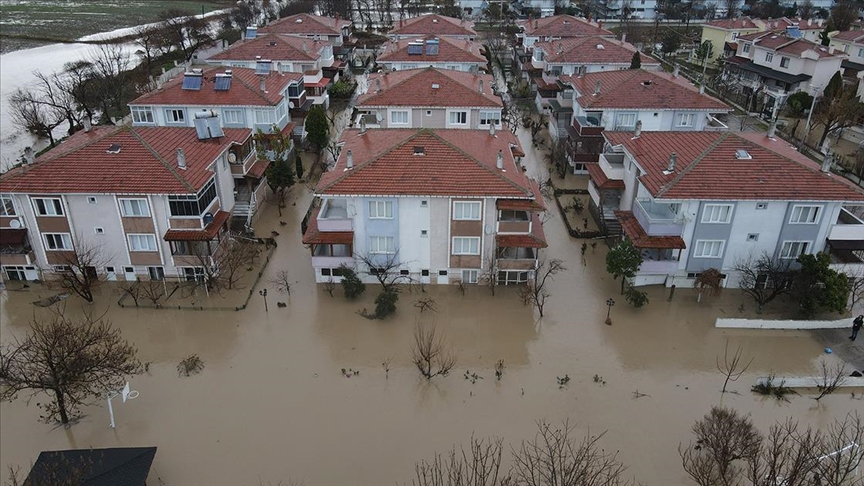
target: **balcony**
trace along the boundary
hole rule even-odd
[[[364,121],[367,128],[380,128],[381,126],[376,114],[372,113],[359,113],[355,120],[355,126],[359,128]]]
[[[683,219],[669,208],[668,204],[657,203],[649,200],[638,200],[637,198],[633,206],[633,214],[640,224],[648,236],[681,236],[684,225]]]
[[[347,208],[347,201],[343,199],[329,199],[324,201],[317,217],[317,227],[320,232],[348,232],[353,231],[353,219],[349,218]]]
[[[581,137],[601,137],[604,130],[604,127],[600,125],[600,120],[593,117],[589,118],[585,116],[575,116],[572,125],[577,134]]]
[[[850,240],[857,241],[864,241],[864,222],[846,208],[841,208],[836,224],[832,226],[827,239],[834,241],[846,241]]]
[[[641,275],[651,274],[662,275],[667,275],[674,274],[677,272],[679,265],[679,261],[676,259],[668,259],[654,260],[648,259],[643,256],[643,261],[639,268],[638,273]]]
[[[720,121],[719,119],[711,115],[707,115],[708,120],[704,128],[704,131],[728,131],[728,126]]]
[[[251,167],[257,160],[256,151],[252,150],[247,151],[242,149],[244,147],[239,147],[237,151],[229,150],[229,156],[230,168],[232,175],[242,176],[248,173]],[[232,154],[236,157],[234,162],[230,162],[231,159],[230,154]]]
[[[499,270],[532,270],[536,268],[537,262],[537,251],[533,248],[528,248],[511,247],[498,249],[496,265]]]
[[[608,179],[615,180],[624,180],[624,154],[616,153],[604,153],[599,156],[599,165]]]

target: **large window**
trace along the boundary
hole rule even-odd
[[[501,124],[501,113],[498,111],[479,111],[479,125],[488,127],[488,126],[493,124],[497,126]]]
[[[166,109],[165,112],[166,119],[166,123],[171,124],[185,124],[185,113],[183,109]]]
[[[390,111],[390,124],[397,125],[407,125],[409,122],[409,112],[406,110],[402,110],[398,111]]]
[[[0,216],[16,216],[17,214],[12,196],[10,195],[0,195]]]
[[[40,216],[63,216],[64,214],[62,202],[59,198],[34,198],[33,202],[36,213]]]
[[[676,127],[693,127],[695,123],[695,113],[685,113],[677,115],[676,122]]]
[[[149,107],[142,107],[134,106],[130,108],[131,110],[132,118],[134,123],[139,124],[151,124],[155,123],[152,109]]]
[[[780,67],[784,68],[788,68],[790,63],[790,58],[788,57],[782,56],[780,62]]]
[[[479,270],[462,270],[462,284],[477,284],[478,282]]]
[[[480,237],[453,237],[453,246],[452,255],[480,255]]]
[[[301,95],[305,89],[298,84],[291,84],[288,88],[288,96],[292,98],[296,98],[301,96]]]
[[[255,109],[254,114],[255,124],[262,124],[271,125],[275,123],[275,119],[274,110],[270,109]]]
[[[733,206],[728,204],[706,204],[704,207],[701,223],[729,223],[731,220]]]
[[[157,251],[157,247],[155,235],[151,234],[129,234],[128,237],[130,251],[137,252],[143,252],[148,251],[150,252]]]
[[[215,179],[211,179],[197,195],[169,196],[169,209],[172,216],[193,216],[198,217],[207,209],[216,197]]]
[[[370,239],[370,248],[369,250],[370,254],[395,254],[395,242],[394,237],[376,236],[372,236]]]
[[[179,240],[171,242],[172,255],[191,256],[205,256],[210,255],[210,249],[207,241],[190,241]],[[214,242],[214,248],[218,243],[219,242]]]
[[[617,129],[627,129],[635,127],[636,123],[636,113],[622,113],[617,115]]]
[[[481,220],[481,202],[454,202],[453,215],[453,220]]]
[[[765,56],[765,62],[768,63],[772,63],[773,61],[773,53],[769,52],[767,52]]]
[[[749,43],[745,43],[743,47],[743,52],[745,53],[749,53],[751,48],[751,46]]]
[[[393,205],[392,201],[383,201],[373,200],[369,202],[369,219],[393,219]]]
[[[44,233],[45,246],[47,250],[56,251],[64,251],[73,250],[71,235],[68,233]]]
[[[286,109],[284,103],[285,102],[281,102],[277,105],[276,110],[276,120],[278,121],[283,119],[286,115]]]
[[[795,259],[804,254],[808,254],[811,242],[807,241],[784,241],[781,248],[780,254],[780,258],[785,259]]]
[[[514,270],[508,270],[504,271],[498,271],[498,285],[509,285],[526,283],[528,281],[529,273],[526,271]]]
[[[695,246],[693,254],[693,258],[721,258],[724,245],[724,240],[697,240]]]
[[[244,124],[243,110],[241,109],[223,109],[223,117],[225,124]]]
[[[504,222],[525,222],[530,220],[528,211],[515,210],[499,210],[499,221]]]
[[[792,224],[815,224],[819,222],[820,206],[815,206],[797,205],[793,207],[789,223]]]
[[[452,125],[467,125],[467,119],[468,113],[465,111],[453,111],[449,113],[449,123]]]
[[[121,214],[125,217],[148,217],[150,216],[148,203],[146,199],[120,199]]]

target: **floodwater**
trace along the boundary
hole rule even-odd
[[[648,485],[686,484],[677,453],[678,444],[689,442],[691,423],[720,402],[750,414],[761,429],[790,414],[803,423],[821,427],[862,405],[844,392],[824,398],[819,405],[807,396],[793,397],[788,404],[756,396],[747,391],[757,376],[775,372],[781,375],[812,374],[823,348],[806,332],[718,330],[712,326],[716,316],[737,314],[741,296],[732,292],[698,303],[691,289],[679,289],[670,303],[665,289],[650,289],[651,304],[640,310],[628,306],[604,268],[605,244],[580,264],[579,242],[570,241],[556,213],[546,225],[550,257],[563,259],[569,271],[555,277],[544,319],[520,304],[515,288],[500,288],[493,298],[484,287],[469,287],[463,297],[455,287],[426,287],[440,312],[422,314],[412,305],[418,294],[401,293],[397,315],[383,321],[367,321],[355,312],[372,305],[377,288],[370,284],[361,302],[346,302],[338,288],[334,299],[315,286],[307,250],[300,245],[299,222],[311,197],[297,186],[298,201],[279,218],[271,208],[259,225],[261,235],[277,229],[279,246],[262,282],[283,268],[296,280],[289,298],[270,288],[268,313],[256,291],[248,309],[238,312],[120,309],[115,303],[119,296],[107,287],[96,303],[139,349],[140,360],[151,363],[148,373],[130,379],[140,397],[124,404],[115,400],[117,429],[110,429],[104,401],[84,409],[85,419],[67,430],[38,422],[39,409],[23,400],[0,404],[0,466],[17,465],[26,470],[41,450],[117,446],[159,446],[150,478],[155,485],[234,485],[302,482],[306,485],[378,485],[410,482],[415,462],[475,437],[499,436],[512,443],[533,436],[537,419],[577,423],[579,433],[608,431],[603,446],[620,452],[629,474]],[[425,381],[409,361],[412,329],[417,320],[435,321],[458,352],[458,364],[450,376]],[[35,309],[29,303],[52,292],[36,286],[24,291],[7,291],[0,301],[0,337],[23,332]],[[729,388],[741,393],[720,395],[723,378],[715,369],[715,356],[723,351],[725,339],[755,358],[749,371]],[[205,367],[199,375],[179,378],[175,366],[190,354],[200,355]],[[507,369],[501,381],[494,380],[493,364],[502,358]],[[603,325],[610,296],[615,299],[611,326]],[[473,384],[462,376],[467,369],[484,377]],[[70,298],[67,313],[80,312],[81,302]],[[560,389],[555,377],[571,376],[570,384]],[[340,368],[358,370],[360,374],[346,379]],[[388,379],[381,364],[391,358]],[[606,385],[592,381],[596,373]]]

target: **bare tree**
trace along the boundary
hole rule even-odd
[[[820,373],[816,381],[816,386],[819,391],[819,395],[814,399],[818,401],[824,397],[835,392],[839,388],[845,384],[850,374],[850,370],[843,361],[836,361],[831,365],[823,357],[819,363],[819,369]]]
[[[858,124],[864,114],[864,105],[858,100],[856,87],[849,87],[841,86],[839,92],[829,99],[825,99],[822,103],[818,103],[813,115],[813,127],[822,125],[823,130],[819,143],[820,147],[824,144],[827,136],[843,128]]]
[[[64,122],[63,117],[59,116],[56,111],[37,101],[37,96],[33,91],[19,89],[10,95],[8,99],[12,116],[16,123],[30,132],[48,139],[52,148],[56,143],[53,134],[53,130]]]
[[[788,417],[784,422],[775,423],[769,429],[767,436],[761,441],[758,452],[747,459],[746,471],[743,475],[754,485],[771,485],[780,484],[788,486],[807,486],[812,484],[813,476],[812,472],[817,462],[817,456],[820,450],[821,435],[808,426],[803,432],[799,430],[797,422]]]
[[[698,293],[697,301],[701,302],[702,295],[705,293],[710,296],[719,294],[722,290],[722,281],[724,277],[718,269],[714,268],[709,268],[701,272],[694,281],[694,287]]]
[[[827,428],[822,441],[822,454],[817,458],[816,473],[823,486],[841,486],[852,484],[857,486],[861,482],[854,483],[864,458],[864,425],[858,412],[848,413],[842,421],[835,419]]]
[[[384,254],[370,253],[362,255],[359,254],[354,256],[368,269],[367,273],[375,278],[381,286],[384,292],[395,291],[395,286],[402,283],[410,283],[412,278],[408,275],[402,274],[400,268],[404,262],[401,262],[399,258],[399,249],[397,248],[391,253]]]
[[[749,418],[740,416],[737,411],[720,407],[713,407],[710,412],[694,424],[693,431],[696,438],[696,446],[692,444],[685,448],[679,445],[679,451],[684,469],[696,483],[702,486],[722,485],[727,486],[737,484],[737,479],[743,470],[745,460],[751,460],[759,454],[762,437]]]
[[[246,271],[251,267],[261,251],[261,245],[246,239],[228,237],[211,245],[192,244],[192,250],[199,262],[199,266],[203,271],[203,282],[210,291],[232,290],[242,288],[239,284]]]
[[[34,394],[43,392],[49,395],[48,399],[37,404],[46,412],[42,418],[47,422],[58,419],[66,425],[75,417],[77,408],[88,400],[103,396],[106,391],[120,389],[127,376],[142,373],[142,365],[136,356],[136,348],[123,340],[120,331],[112,326],[110,322],[89,315],[79,320],[72,320],[59,312],[47,319],[34,319],[30,325],[30,331],[25,338],[12,337],[0,349],[0,401],[12,401],[22,391],[29,390]]]
[[[213,39],[210,35],[208,22],[204,19],[199,18],[184,11],[176,9],[170,9],[160,13],[159,17],[167,34],[167,39],[171,45],[183,54],[185,61],[189,62],[198,50],[212,43]]]
[[[477,439],[472,436],[467,450],[463,447],[456,449],[455,447],[445,454],[436,453],[432,461],[423,460],[415,465],[415,480],[411,483],[415,486],[500,486],[506,484],[510,484],[501,469],[502,464],[503,440],[499,438],[485,439]]]
[[[484,259],[478,276],[478,280],[489,288],[491,295],[495,296],[495,291],[497,284],[497,259],[494,254],[487,254]]]
[[[739,1],[737,0],[722,0],[726,11],[725,19],[733,19],[737,18]]]
[[[546,156],[548,162],[554,169],[560,178],[565,178],[569,164],[568,155],[568,142],[566,138],[560,138],[560,137],[553,140],[549,151]]]
[[[551,295],[546,286],[549,281],[554,280],[554,275],[562,271],[566,270],[561,260],[555,259],[547,260],[541,259],[538,263],[533,280],[529,281],[521,291],[522,304],[534,306],[543,318],[545,305],[547,300]]]
[[[94,300],[94,290],[106,279],[106,275],[98,272],[110,262],[110,256],[105,254],[101,245],[91,244],[77,234],[73,245],[73,250],[58,252],[59,266],[64,269],[59,272],[61,287],[65,290],[73,292],[92,304]]]
[[[412,362],[416,365],[422,376],[428,379],[441,375],[446,376],[456,363],[456,356],[447,342],[443,333],[438,330],[436,324],[425,324],[418,322],[415,327],[413,335],[414,339],[414,344],[411,350]]]
[[[130,281],[127,281],[120,283],[119,287],[121,291],[132,299],[136,307],[138,307],[141,298],[142,288],[138,279]]]
[[[103,44],[89,53],[89,60],[92,78],[99,93],[100,107],[105,117],[128,113],[127,102],[138,95],[128,76],[132,69],[131,60],[125,51],[117,44]]]
[[[718,356],[716,359],[716,366],[719,372],[725,376],[723,387],[721,393],[726,393],[727,386],[730,381],[737,381],[747,370],[752,363],[754,358],[751,358],[747,363],[742,366],[741,362],[743,353],[743,348],[739,345],[736,349],[735,353],[730,357],[728,353],[728,348],[729,342],[727,338],[725,345],[722,365]]]
[[[277,271],[274,278],[270,279],[270,283],[274,285],[278,292],[286,294],[290,296],[291,290],[291,283],[289,275],[289,271],[286,269],[282,269]],[[332,291],[331,294],[332,297]]]
[[[754,259],[752,255],[746,259],[738,259],[733,267],[739,275],[739,286],[742,292],[753,298],[757,305],[757,313],[761,313],[764,306],[779,296],[789,292],[791,280],[790,265],[791,260],[785,259],[776,259],[766,252]]]

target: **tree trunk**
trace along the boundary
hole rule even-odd
[[[817,149],[821,148],[823,145],[830,131],[828,127],[828,125],[826,125],[821,136]]]
[[[623,295],[624,294],[626,277],[622,276],[621,287],[621,295]]]
[[[62,392],[58,387],[53,390],[56,397],[58,412],[60,416],[62,424],[69,424],[69,419],[66,407],[64,394]]]

